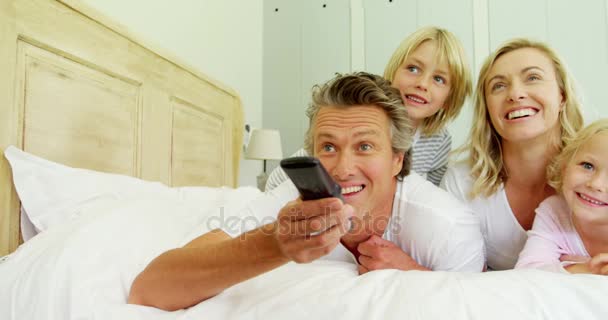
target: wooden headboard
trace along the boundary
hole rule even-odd
[[[233,90],[188,67],[159,50],[153,50],[127,33],[123,28],[76,0],[2,0],[0,4],[0,149],[14,145],[30,153],[71,166],[129,175],[148,180],[160,181],[171,186],[194,185],[219,186],[236,186],[243,128],[243,114],[239,97]],[[9,165],[3,155],[0,159],[0,256],[14,251],[20,242],[19,223],[20,204],[13,185]]]

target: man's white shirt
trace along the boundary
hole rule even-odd
[[[445,191],[437,187],[414,172],[398,182],[394,198],[391,217],[383,238],[396,244],[420,264],[432,270],[480,272],[483,268],[485,261],[483,239],[478,218],[463,204]],[[237,214],[242,223],[222,228],[227,234],[234,237],[274,220],[283,206],[288,202],[296,199],[299,195],[297,189],[288,179],[276,188],[264,194],[250,203]],[[354,256],[340,244],[333,251],[321,259],[355,262]]]

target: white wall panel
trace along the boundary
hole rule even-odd
[[[303,12],[307,12],[302,19],[302,47],[303,51],[302,62],[302,86],[304,95],[301,105],[301,114],[304,119],[304,111],[310,100],[311,89],[313,85],[325,82],[334,76],[336,72],[344,73],[350,71],[351,62],[350,9],[350,0],[308,0],[303,2]],[[307,127],[309,120],[304,120],[304,131]]]
[[[470,64],[473,60],[473,19],[472,0],[449,1],[441,0],[419,0],[419,10],[418,26],[433,25],[448,29],[458,37],[463,45]]]
[[[304,111],[311,101],[311,90],[314,85],[325,82],[334,77],[336,72],[346,73],[351,71],[351,45],[350,0],[306,0],[304,4],[303,11],[307,13],[302,22],[302,42],[303,46],[302,69],[302,77],[301,82],[303,96],[299,107],[300,121],[300,129],[298,138],[291,143],[290,149],[295,151],[303,145],[304,137],[309,122]]]
[[[552,0],[516,0],[504,1],[488,0],[489,33],[490,41],[490,50],[493,50],[502,43],[508,39],[522,36],[531,37],[537,40],[547,41],[547,2]]]
[[[275,128],[281,131],[284,156],[288,156],[303,146],[303,136],[309,124],[304,111],[310,102],[312,85],[327,81],[338,72],[344,73],[351,71],[351,37],[350,0],[332,0],[328,1],[312,0],[305,1],[295,0],[265,0],[264,5],[265,20],[264,25],[264,117],[263,126],[267,128]],[[275,167],[276,163],[270,163],[269,168]]]
[[[608,73],[608,61],[606,17],[606,0],[588,0],[576,2],[575,11],[572,5],[572,1],[566,0],[553,0],[549,3],[547,12],[548,26],[548,41],[559,53],[564,59],[571,72],[577,81],[579,92],[583,99],[585,119],[591,121],[599,117],[608,117],[608,92],[604,78]]]
[[[299,145],[297,141],[301,138],[301,119],[303,115],[301,104],[302,96],[301,77],[301,64],[303,53],[301,35],[302,29],[298,18],[302,14],[300,5],[301,1],[295,0],[264,0],[264,44],[263,101],[264,106],[263,115],[263,126],[267,128],[278,129],[281,133],[283,151],[285,156],[289,155]]]
[[[365,35],[365,63],[366,71],[382,75],[386,64],[394,51],[405,37],[418,28],[418,0],[394,0],[390,3],[389,0],[364,0],[364,11],[365,19],[364,23]]]

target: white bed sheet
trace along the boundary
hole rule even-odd
[[[125,304],[131,282],[149,261],[165,250],[182,245],[208,230],[207,221],[210,216],[219,214],[220,209],[216,202],[210,207],[203,206],[190,196],[190,201],[138,197],[125,200],[108,198],[82,210],[80,215],[61,225],[41,233],[26,243],[0,265],[0,319],[305,319],[591,319],[608,319],[608,278],[601,276],[556,274],[535,270],[494,272],[479,274],[436,272],[403,272],[392,270],[372,272],[358,277],[354,264],[320,261],[306,265],[290,264],[228,289],[221,294],[186,310],[171,312]],[[234,204],[233,197],[219,197],[233,202],[223,213],[227,216],[236,213],[241,206]],[[241,197],[238,190],[223,189],[222,193],[230,193],[241,198],[254,197],[253,192]]]

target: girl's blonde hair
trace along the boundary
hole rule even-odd
[[[602,133],[608,133],[608,118],[598,120],[583,129],[574,136],[567,140],[566,144],[558,156],[550,164],[547,169],[547,173],[549,184],[559,192],[561,192],[563,181],[563,172],[566,167],[573,159],[581,147],[593,137]]]
[[[474,107],[473,124],[468,138],[468,142],[461,151],[469,151],[468,161],[471,168],[471,173],[475,180],[470,196],[474,198],[479,195],[488,196],[495,193],[501,184],[505,182],[508,177],[503,163],[501,145],[501,138],[491,123],[485,97],[486,93],[485,88],[487,78],[491,69],[497,60],[506,53],[525,48],[533,48],[540,51],[552,61],[555,69],[557,83],[564,98],[564,104],[559,116],[559,120],[561,128],[560,137],[555,146],[558,150],[562,149],[568,139],[572,138],[583,125],[583,118],[581,112],[581,104],[574,88],[574,82],[562,60],[555,51],[546,44],[523,38],[517,38],[508,41],[487,57],[480,71],[477,84]]]
[[[409,55],[423,43],[427,41],[435,41],[437,48],[437,52],[436,61],[446,61],[448,65],[450,77],[451,85],[450,93],[444,105],[438,112],[422,121],[421,126],[423,135],[431,135],[437,132],[441,129],[449,122],[458,116],[463,106],[466,99],[472,92],[472,83],[470,72],[462,45],[455,35],[448,31],[434,26],[420,28],[403,40],[390,59],[384,70],[384,78],[392,82],[397,71],[407,59]]]

